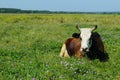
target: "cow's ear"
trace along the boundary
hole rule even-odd
[[[73,32],[72,37],[76,38],[79,38],[80,34],[81,33],[74,33]]]
[[[93,31],[97,29],[97,25],[93,25],[95,26],[92,28],[91,27],[91,31]]]
[[[80,25],[78,24],[76,24],[76,29],[80,30]]]

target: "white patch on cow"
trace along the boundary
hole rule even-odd
[[[80,29],[81,33],[80,38],[81,36],[81,47],[80,51],[84,51],[82,52],[86,51],[89,51],[90,46],[91,48],[92,43],[91,39],[90,41],[92,30],[91,32],[91,28],[82,28]]]

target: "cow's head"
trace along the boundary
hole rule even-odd
[[[97,25],[96,25],[92,28],[80,28],[77,24],[76,28],[80,30],[80,33],[81,45],[80,51],[83,52],[88,52],[92,44],[92,38],[91,40],[92,31],[94,31],[97,27]]]

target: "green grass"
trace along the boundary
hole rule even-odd
[[[0,80],[30,80],[34,79],[39,80],[120,80],[120,24],[120,15],[113,14],[109,15],[95,14],[0,14]],[[80,59],[74,57],[70,58],[60,58],[59,55],[60,49],[62,45],[62,44],[67,38],[71,37],[72,33],[76,32],[80,32],[75,28],[76,23],[80,23],[81,27],[90,27],[95,24],[97,24],[99,28],[95,31],[99,32],[103,40],[105,47],[106,51],[108,54],[110,59],[106,62],[101,62],[97,59],[92,61],[87,59],[87,57]]]

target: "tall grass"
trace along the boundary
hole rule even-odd
[[[120,78],[120,58],[119,60],[120,54],[120,15],[113,14],[109,15],[95,14],[0,14],[0,80],[30,80],[34,79],[39,80],[119,80]],[[106,51],[110,57],[109,61],[105,62],[101,62],[97,59],[92,61],[90,60],[85,57],[81,59],[75,58],[76,57],[68,58],[60,58],[59,55],[60,49],[62,45],[62,44],[67,38],[71,37],[72,33],[76,32],[80,32],[75,29],[75,25],[79,22],[81,27],[92,27],[92,25],[97,24],[99,29],[95,30],[100,33],[104,43]]]

